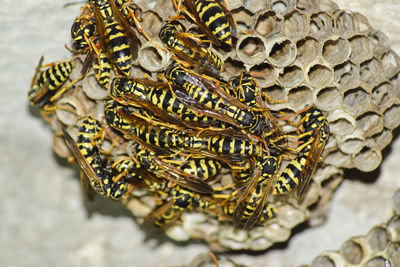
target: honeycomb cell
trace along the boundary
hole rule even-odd
[[[289,205],[286,205],[278,207],[278,218],[279,224],[286,228],[287,229],[291,229],[305,220],[305,216],[303,211],[299,210],[299,209]]]
[[[386,259],[380,256],[379,257],[375,257],[369,260],[365,263],[365,267],[385,267],[388,266],[384,263],[387,262]]]
[[[336,29],[336,34],[346,37],[351,34],[355,31],[356,25],[355,19],[352,12],[348,10],[338,10],[334,12],[334,17],[336,24],[335,23]]]
[[[384,109],[391,105],[392,105],[394,99],[393,86],[388,82],[384,82],[372,89],[371,98],[371,102],[376,105],[381,109]]]
[[[390,79],[390,81],[393,86],[393,88],[395,88],[394,92],[396,97],[396,98],[400,98],[400,74],[396,74],[393,78]]]
[[[356,24],[354,25],[356,26],[355,28],[357,32],[368,34],[371,30],[371,27],[369,23],[367,18],[365,16],[358,12],[353,12],[353,16],[355,19]]]
[[[324,163],[332,165],[337,167],[346,168],[352,168],[355,166],[354,165],[350,156],[350,155],[345,154],[342,152],[338,150],[337,150],[330,153],[325,157],[324,162]]]
[[[291,88],[295,87],[299,85],[303,82],[304,77],[303,72],[301,67],[294,65],[289,66],[284,68],[282,73],[280,74],[278,79],[282,87]]]
[[[297,60],[303,64],[303,66],[306,66],[317,58],[319,58],[321,54],[320,49],[321,51],[320,43],[315,39],[311,37],[307,37],[305,38],[300,40],[296,43],[297,49]]]
[[[373,46],[372,44],[366,36],[362,35],[356,35],[348,39],[349,43],[350,41],[351,49],[351,57],[350,55],[351,61],[355,64],[359,64],[363,62],[372,58],[374,54],[373,53]]]
[[[365,140],[362,135],[359,131],[355,131],[355,132],[349,135],[345,135],[341,138],[338,138],[339,149],[344,153],[349,154],[355,154],[359,152],[360,152],[364,145]]]
[[[359,153],[354,156],[353,161],[355,167],[360,170],[364,172],[369,172],[374,170],[378,167],[382,160],[382,158],[381,151],[367,147],[364,147]]]
[[[387,231],[389,238],[391,242],[400,242],[400,217],[398,216],[393,216],[388,223],[387,227]]]
[[[314,99],[314,103],[320,108],[326,111],[334,110],[340,107],[341,106],[342,98],[341,94],[338,88],[336,87],[326,87],[328,88],[323,88],[317,91],[314,91],[314,94],[316,94],[316,102]]]
[[[237,55],[241,61],[242,61],[246,64],[252,65],[254,64],[258,64],[262,63],[265,59],[267,54],[266,50],[266,46],[263,41],[261,37],[256,35],[242,35],[239,39],[237,43],[236,48]]]
[[[381,132],[383,129],[383,121],[382,116],[374,112],[367,112],[363,114],[356,118],[357,128],[363,131],[365,137],[369,137],[376,134]]]
[[[170,53],[167,53],[160,50],[155,47],[153,43],[147,42],[140,49],[138,53],[138,61],[141,67],[150,72],[157,72],[162,70],[166,68],[169,62],[171,56]],[[157,44],[161,46],[163,45],[159,44]]]
[[[356,265],[360,264],[363,259],[365,256],[364,250],[361,244],[355,240],[347,240],[342,246],[340,251],[344,258],[346,262]]]
[[[389,259],[388,262],[390,264],[389,267],[400,266],[400,247],[398,243],[390,243],[386,251],[386,255],[387,255]]]
[[[308,29],[308,25],[307,16],[303,13],[297,10],[293,10],[293,11],[285,15],[283,22],[284,35],[294,40],[297,40],[304,37],[307,33]]]
[[[252,25],[252,19],[254,15],[254,14],[249,11],[243,7],[235,9],[231,9],[231,13],[233,18],[238,25],[244,30],[246,30],[246,31],[250,29]]]
[[[278,85],[274,85],[263,89],[263,92],[267,94],[272,100],[283,101],[287,100],[286,99],[286,93],[285,89]]]
[[[311,35],[319,40],[321,40],[327,36],[333,34],[333,30],[334,22],[333,18],[326,12],[321,11],[316,13],[312,14],[310,18],[310,35]]]
[[[400,106],[396,104],[394,105],[393,105],[384,112],[384,121],[385,127],[392,130],[400,125]]]
[[[276,37],[266,41],[265,46],[266,51],[267,55],[267,60],[273,65],[279,67],[285,67],[292,63],[296,59],[297,51],[296,45],[290,39],[283,37]]]
[[[145,30],[146,28],[146,32],[150,37],[154,37],[158,36],[160,30],[163,24],[163,19],[156,13],[152,11],[145,11],[142,20],[141,25]]]
[[[324,41],[322,49],[322,55],[325,60],[333,66],[340,64],[348,60],[351,52],[351,47],[349,42],[345,39],[339,36],[333,36]]]
[[[347,135],[353,133],[356,127],[356,122],[355,120],[352,116],[345,112],[341,110],[336,110],[330,114],[327,118],[328,121],[330,126],[330,132],[335,135]]]
[[[318,63],[312,63],[305,68],[305,73],[306,81],[314,88],[328,87],[332,84],[334,76],[333,73],[334,75],[333,69],[326,65],[325,65]]]
[[[245,69],[243,62],[239,61],[240,60],[235,60],[229,57],[225,60],[224,65],[225,71],[229,77],[235,76],[243,70]]]
[[[276,76],[276,70],[271,64],[265,63],[261,63],[263,64],[256,65],[251,68],[250,67],[250,72],[255,78],[258,83],[260,87],[265,87],[274,85],[276,82],[277,77]]]
[[[382,132],[373,136],[374,140],[374,147],[380,150],[382,150],[391,142],[393,138],[392,131],[390,130],[384,129]]]
[[[388,38],[385,34],[380,31],[376,30],[372,30],[368,35],[368,38],[372,45],[374,54],[377,58],[381,58],[386,52],[390,50],[390,42]]]
[[[397,190],[396,190],[393,196],[392,200],[393,204],[393,208],[396,214],[400,215],[400,189],[399,189]]]
[[[271,0],[270,8],[280,14],[285,14],[293,9],[295,5],[296,0]]]
[[[288,94],[288,100],[291,107],[298,111],[304,107],[312,105],[312,92],[310,88],[306,86],[302,86],[300,87],[291,89]]]
[[[286,228],[275,222],[273,222],[264,227],[263,232],[264,232],[264,236],[270,240],[274,241],[275,242],[283,242],[287,240],[290,236],[290,230]]]
[[[385,80],[385,75],[384,75],[382,63],[375,59],[371,59],[371,60],[364,62],[360,64],[360,78],[366,85],[373,86]]]
[[[369,104],[369,94],[361,87],[357,87],[357,88],[349,90],[348,90],[344,93],[343,102],[343,108],[355,115],[359,114],[364,111]]]
[[[386,229],[381,227],[376,227],[370,231],[366,238],[369,245],[372,249],[373,250],[377,252],[382,251],[384,250],[389,242],[389,240],[387,234]]]
[[[385,53],[381,59],[385,74],[387,78],[391,78],[399,72],[399,56],[392,50],[388,51],[390,52]]]
[[[269,10],[264,13],[258,14],[260,15],[256,18],[255,31],[257,32],[261,35],[267,37],[276,33],[282,31],[281,19],[277,17],[275,12]]]
[[[246,0],[248,1],[244,1],[244,5],[250,10],[255,13],[265,8],[265,3],[264,1],[254,0]],[[232,8],[231,4],[230,3],[229,7]]]
[[[355,65],[349,61],[345,62],[345,63],[338,65],[334,67],[334,81],[339,84],[339,89],[343,92],[349,89],[357,87],[360,85],[360,75],[359,66]]]
[[[89,74],[84,77],[82,81],[82,90],[85,94],[85,95],[91,99],[96,100],[102,100],[106,98],[108,96],[109,90],[104,89],[102,86],[99,86],[97,81],[94,75]]]
[[[53,136],[53,143],[52,141],[54,151],[57,155],[58,156],[62,158],[68,158],[73,156],[71,153],[70,149],[67,147],[63,134],[59,132],[59,133],[56,132]]]
[[[345,263],[343,259],[338,253],[334,252],[324,252],[313,260],[313,261],[310,265],[310,267],[344,267],[345,265]]]

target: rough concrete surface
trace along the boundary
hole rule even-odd
[[[100,198],[88,206],[82,201],[77,169],[73,169],[64,161],[57,158],[52,151],[51,130],[39,116],[37,110],[28,106],[27,93],[34,68],[41,55],[46,55],[46,62],[66,58],[69,54],[63,46],[70,41],[69,31],[74,18],[79,12],[79,4],[63,8],[67,1],[55,0],[2,0],[0,12],[0,67],[0,82],[3,94],[0,100],[0,168],[0,266],[61,266],[161,266],[170,266],[186,264],[199,253],[209,251],[206,245],[194,242],[178,244],[162,238],[145,240],[145,236],[128,211],[116,203]],[[384,161],[379,169],[371,174],[348,172],[347,177],[335,195],[327,223],[320,227],[306,229],[298,233],[285,245],[257,255],[239,254],[229,255],[234,260],[254,266],[292,266],[311,262],[314,256],[327,249],[337,249],[349,236],[366,234],[373,225],[385,221],[391,214],[391,197],[396,188],[400,187],[398,176],[400,169],[400,139],[396,138],[386,152]],[[396,0],[357,0],[351,1],[339,0],[340,7],[361,12],[367,16],[372,26],[383,31],[390,37],[394,50],[400,53],[400,37],[397,26],[400,16],[400,2]]]

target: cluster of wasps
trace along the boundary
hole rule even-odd
[[[73,59],[57,63],[42,65],[42,58],[37,68],[28,97],[32,104],[41,108],[42,112],[50,113],[59,107],[56,102],[66,90],[81,80],[92,67],[98,84],[111,91],[104,103],[104,120],[97,120],[91,115],[79,119],[79,129],[76,140],[62,127],[66,143],[86,176],[85,180],[92,191],[116,200],[131,196],[136,187],[143,187],[156,198],[156,207],[145,220],[147,224],[164,229],[179,219],[184,212],[195,209],[203,210],[222,219],[228,218],[241,228],[248,229],[276,215],[277,210],[268,204],[268,196],[285,194],[297,188],[297,196],[301,197],[305,193],[329,136],[329,126],[322,112],[314,106],[305,108],[294,115],[299,118],[297,123],[292,122],[290,116],[268,109],[267,103],[273,101],[259,88],[252,74],[244,71],[226,81],[220,75],[223,71],[223,60],[209,48],[210,44],[229,51],[234,43],[239,30],[225,2],[214,0],[173,0],[178,15],[165,22],[159,33],[159,38],[164,46],[158,49],[167,50],[173,55],[169,66],[154,81],[149,77],[135,78],[131,76],[132,64],[136,59],[140,41],[136,34],[142,34],[151,41],[140,25],[139,10],[133,0],[90,0],[82,9],[82,14],[76,18],[71,28]],[[129,143],[124,155],[104,151],[101,146],[106,139],[111,140],[113,146]],[[80,78],[67,82],[74,66],[73,60],[84,57]],[[180,23],[182,19],[192,20],[203,34],[185,33]],[[289,124],[296,129],[294,136],[283,131],[282,124]],[[221,179],[223,170],[231,176],[231,183],[222,185]],[[280,167],[284,157],[289,161],[287,167]],[[112,70],[116,76],[111,79]]]

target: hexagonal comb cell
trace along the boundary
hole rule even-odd
[[[258,83],[260,87],[266,87],[274,85],[276,82],[277,77],[276,76],[276,71],[274,67],[270,64],[266,63],[261,63],[263,64],[255,65],[251,68],[250,67],[250,72],[256,80]]]
[[[268,36],[281,31],[282,26],[281,25],[280,19],[277,17],[275,12],[270,10],[268,10],[268,11],[260,13],[256,19],[256,23],[254,29],[255,31],[264,36]]]
[[[364,62],[360,64],[360,78],[366,85],[373,86],[385,79],[382,63],[375,59],[371,59],[371,60]]]
[[[296,45],[290,39],[282,37],[275,37],[277,38],[268,39],[265,44],[265,47],[267,55],[267,60],[273,65],[277,67],[285,67],[292,63],[296,59],[297,51]]]
[[[360,82],[360,77],[359,66],[355,65],[349,61],[345,62],[345,63],[335,66],[334,71],[334,81],[338,83],[339,85],[340,90],[343,92],[349,89],[354,88],[359,86]]]
[[[258,64],[263,62],[267,55],[266,48],[263,40],[260,36],[254,35],[242,35],[239,39],[237,43],[236,48],[237,55],[241,61],[242,61],[246,64]]]
[[[312,92],[310,88],[306,86],[302,86],[300,87],[294,88],[289,91],[288,95],[288,99],[290,106],[294,108],[297,111],[307,106],[310,106],[312,102]]]
[[[284,14],[292,10],[294,7],[296,1],[294,0],[272,0],[270,6],[270,8],[280,14]]]
[[[383,122],[382,117],[378,113],[372,112],[367,112],[356,118],[357,126],[357,128],[363,131],[364,132],[364,136],[368,137],[380,132],[383,130]]]
[[[334,21],[332,17],[329,13],[325,12],[318,12],[316,13],[311,15],[310,20],[310,34],[319,40],[321,40],[327,36],[333,34],[333,31]]]
[[[299,40],[296,45],[297,47],[297,60],[303,64],[305,66],[309,64],[309,63],[313,61],[320,56],[320,43],[315,39],[311,37],[306,37],[306,38]]]
[[[356,64],[360,64],[360,63],[370,59],[373,57],[373,48],[372,44],[366,36],[360,35],[356,35],[353,37],[349,38],[349,40],[351,47],[351,55],[350,57],[352,62]]]
[[[307,18],[305,14],[297,10],[294,10],[284,16],[283,25],[283,30],[285,35],[294,40],[297,40],[304,37],[307,33],[308,29],[308,24]]]
[[[315,63],[311,63],[305,70],[305,75],[307,83],[308,83],[314,88],[326,87],[330,86],[333,81],[334,76],[333,75],[334,73],[332,68],[326,65],[317,62]]]
[[[384,54],[381,60],[382,60],[382,64],[387,78],[391,78],[396,74],[399,72],[399,56],[392,50],[390,50],[390,51]]]
[[[334,87],[326,87],[328,88],[323,88],[313,93],[316,94],[316,100],[314,100],[314,103],[320,108],[327,111],[338,109],[341,105],[342,97],[340,92],[338,88]]]
[[[298,66],[294,65],[282,69],[284,71],[280,74],[278,79],[282,87],[292,88],[297,86],[303,82],[304,76],[302,68]]]
[[[359,243],[354,240],[347,240],[343,245],[341,249],[341,253],[343,257],[348,263],[356,265],[360,264],[365,256],[365,253],[363,248]]]
[[[367,148],[369,147],[364,147],[361,151],[354,156],[353,161],[355,167],[364,172],[369,172],[374,170],[378,167],[382,160],[382,156],[380,151],[375,149]]]
[[[244,30],[249,30],[251,27],[254,14],[250,12],[250,11],[243,7],[241,7],[234,10],[232,8],[231,13],[234,20],[235,20],[239,27],[240,27]]]
[[[348,60],[351,52],[351,48],[349,42],[345,39],[339,36],[333,36],[324,41],[322,51],[322,55],[325,60],[333,66],[339,64],[343,63],[344,61]]]
[[[371,95],[371,102],[376,105],[382,109],[386,108],[392,104],[394,99],[395,99],[393,87],[389,82],[384,82],[373,88]]]
[[[381,227],[377,227],[373,229],[372,229],[367,236],[367,241],[372,250],[377,251],[382,251],[385,249],[389,242],[389,239],[387,234],[386,229],[385,229]]]
[[[369,103],[369,94],[361,87],[357,87],[357,88],[349,90],[344,93],[343,102],[343,108],[344,108],[348,111],[354,115],[355,115],[359,114],[365,110]]]
[[[148,42],[147,43],[143,45],[140,49],[138,53],[138,61],[141,66],[145,69],[150,72],[156,72],[161,70],[167,67],[170,58],[170,54],[161,51],[155,47],[152,43]]]

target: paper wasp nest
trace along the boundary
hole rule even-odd
[[[341,248],[337,251],[326,251],[317,256],[309,266],[312,267],[328,267],[365,266],[369,267],[378,266],[400,266],[400,197],[400,190],[397,190],[393,196],[393,208],[394,214],[387,222],[373,227],[366,235],[362,236],[353,237],[342,244]]]
[[[242,29],[251,32],[247,34],[238,33],[236,45],[231,51],[212,48],[223,59],[225,71],[221,74],[225,79],[238,74],[243,69],[257,74],[257,82],[271,98],[282,102],[269,104],[272,110],[293,114],[306,106],[314,104],[321,109],[329,122],[331,135],[323,153],[323,163],[319,165],[309,189],[301,202],[293,194],[281,197],[271,204],[278,209],[277,217],[266,222],[264,226],[258,226],[247,232],[236,228],[230,222],[221,222],[215,217],[196,211],[184,213],[182,222],[178,222],[166,231],[167,235],[175,240],[204,239],[216,251],[247,249],[254,250],[263,250],[275,243],[287,240],[295,226],[309,219],[313,225],[324,219],[324,213],[334,191],[342,179],[342,168],[356,168],[362,171],[371,171],[378,167],[382,159],[381,152],[392,140],[392,131],[400,124],[400,79],[398,57],[389,47],[387,37],[381,32],[371,28],[366,18],[360,14],[338,9],[337,5],[327,0],[249,0],[245,1],[233,0],[228,2],[234,18]],[[82,90],[67,91],[59,102],[66,104],[76,110],[77,115],[65,110],[57,110],[51,122],[56,132],[54,139],[54,150],[62,157],[71,156],[62,140],[61,123],[70,126],[70,132],[76,131],[76,118],[94,113],[99,121],[104,113],[104,100],[109,92],[98,85],[92,74],[82,80]],[[139,34],[141,45],[131,76],[141,78],[147,73],[154,78],[165,69],[171,56],[169,52],[163,52]],[[141,25],[155,42],[162,47],[157,35],[164,21],[176,14],[170,1],[160,0],[152,9],[139,3],[143,20]],[[154,200],[135,191],[136,198],[129,199],[125,204],[138,218],[139,223],[151,210]],[[112,153],[125,153],[127,143],[119,143]],[[188,22],[181,21],[186,30],[195,30],[195,25]]]

